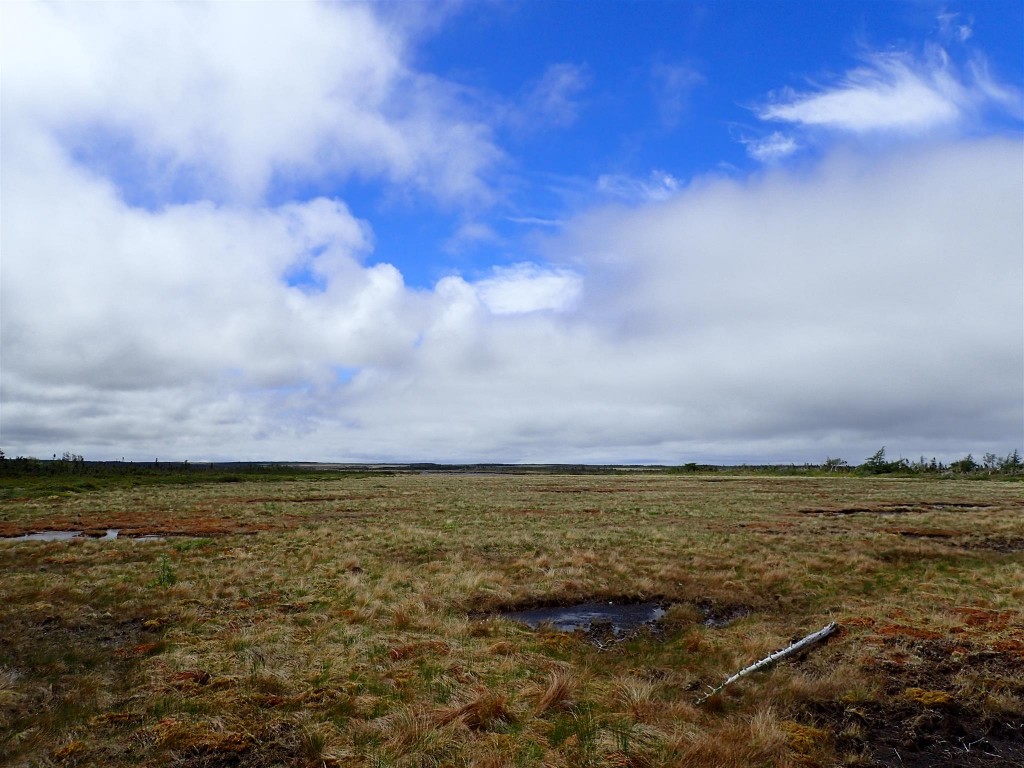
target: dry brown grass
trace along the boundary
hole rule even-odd
[[[563,669],[557,669],[550,672],[546,687],[538,687],[537,691],[541,691],[539,696],[536,709],[539,714],[569,710],[574,706],[575,702],[574,698],[578,684],[569,670]]]
[[[1020,483],[912,479],[632,476],[413,476],[351,478],[326,475],[292,482],[119,489],[50,498],[0,501],[0,534],[64,528],[98,532],[121,527],[118,541],[0,542],[0,757],[14,765],[351,766],[812,766],[893,761],[895,749],[908,765],[1013,765],[1024,758],[1024,634],[1021,528],[1024,497]],[[598,599],[659,600],[671,605],[660,630],[596,647],[585,638],[528,629],[491,614],[498,608]],[[700,708],[693,702],[708,686],[832,619],[842,628],[828,644],[738,682]],[[145,543],[122,537],[148,533],[169,537]]]

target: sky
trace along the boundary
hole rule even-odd
[[[0,444],[7,456],[76,453],[91,459],[641,463],[819,463],[832,456],[858,464],[884,445],[888,457],[953,459],[1024,448],[1024,4],[1020,0],[971,2],[511,0],[384,2],[3,3],[0,13]]]

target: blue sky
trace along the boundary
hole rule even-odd
[[[562,2],[203,3],[8,3],[3,8],[0,444],[8,454],[303,460],[721,462],[861,460],[885,444],[891,455],[952,457],[1024,447],[1024,5],[1016,2]]]
[[[594,202],[596,181],[604,175],[650,182],[652,174],[663,173],[680,183],[713,170],[745,175],[762,169],[745,144],[767,138],[782,126],[757,119],[757,109],[779,89],[813,90],[814,84],[829,84],[876,52],[897,51],[919,59],[938,46],[961,67],[983,51],[999,80],[1019,85],[1024,58],[1024,5],[1014,2],[985,4],[980,8],[922,3],[846,2],[627,2],[548,2],[467,5],[424,43],[414,59],[425,69],[477,91],[480,99],[519,109],[552,68],[560,65],[576,79],[566,94],[565,119],[535,130],[518,122],[496,127],[513,187],[488,218],[492,228],[516,242],[529,232],[529,225],[515,220],[561,220],[577,206]],[[382,204],[372,190],[359,190],[384,226],[378,227],[378,254],[394,260],[411,284],[428,285],[448,270],[487,269],[495,261],[494,247],[470,248],[456,256],[437,248],[426,260],[418,255],[426,240],[445,243],[449,221],[440,213]],[[828,148],[833,137],[795,137],[802,145],[790,162],[807,161]],[[983,132],[998,126],[1013,133],[1020,121],[999,110],[989,112]],[[521,259],[518,248],[501,250],[498,259]]]

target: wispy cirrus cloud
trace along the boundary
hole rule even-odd
[[[672,129],[680,122],[688,107],[691,93],[700,86],[706,83],[706,78],[696,68],[683,64],[656,63],[651,70],[651,85],[662,127]]]
[[[470,249],[484,245],[500,243],[502,239],[491,226],[479,221],[466,221],[459,225],[455,232],[445,241],[442,247],[445,252],[451,254],[458,254]]]
[[[940,35],[945,39],[953,40],[959,42],[966,42],[973,34],[973,19],[962,14],[950,12],[941,12],[937,17]]]
[[[962,73],[942,48],[934,47],[923,60],[903,52],[865,54],[863,65],[847,72],[834,83],[803,92],[787,88],[770,96],[766,103],[755,110],[761,120],[787,123],[807,128],[822,128],[858,134],[877,132],[921,134],[962,124],[990,108],[1020,112],[1020,94],[992,78],[981,59],[973,60]]]
[[[578,119],[580,108],[580,97],[589,85],[590,79],[586,67],[570,62],[559,62],[548,66],[543,75],[530,87],[518,117],[527,129],[553,125],[560,127],[569,127]]]
[[[799,144],[795,138],[775,130],[769,135],[757,139],[747,138],[739,139],[746,147],[748,154],[757,161],[768,164],[779,161],[795,153],[799,148]]]
[[[602,195],[632,202],[656,202],[666,200],[680,190],[681,181],[668,172],[655,169],[645,178],[613,173],[599,175],[595,188]]]

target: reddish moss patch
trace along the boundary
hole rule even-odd
[[[209,672],[199,669],[194,669],[174,673],[171,677],[171,683],[174,687],[181,688],[204,686],[210,682],[211,676]]]
[[[163,650],[164,646],[163,642],[146,642],[128,646],[122,646],[115,651],[116,658],[128,659],[139,658],[155,654]]]
[[[921,640],[938,640],[943,638],[943,635],[937,632],[896,624],[888,624],[874,630],[878,635],[887,636],[895,636]]]
[[[1015,614],[1011,611],[1006,610],[1002,611],[978,608],[965,607],[955,609],[956,613],[962,616],[965,624],[970,627],[988,627],[994,629],[1007,628]]]
[[[392,661],[399,661],[411,658],[417,658],[427,655],[444,655],[450,652],[450,646],[446,643],[442,641],[428,641],[426,642],[418,642],[395,646],[389,649],[388,656]]]

